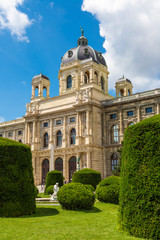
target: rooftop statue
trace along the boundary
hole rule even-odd
[[[82,36],[84,36],[84,31],[82,27],[80,26]]]

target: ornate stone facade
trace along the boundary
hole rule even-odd
[[[68,50],[62,59],[58,77],[59,79],[59,96],[50,98],[49,93],[50,80],[42,74],[35,76],[32,80],[32,91],[31,102],[26,105],[26,113],[23,118],[7,122],[0,123],[0,136],[5,137],[31,145],[34,176],[36,185],[41,184],[46,175],[49,170],[56,169],[62,171],[64,176],[67,181],[72,179],[73,172],[77,169],[77,160],[80,159],[79,163],[81,169],[85,167],[92,168],[101,172],[103,178],[110,175],[118,163],[119,154],[117,150],[121,145],[125,128],[130,124],[135,124],[143,119],[159,113],[160,93],[160,89],[134,94],[132,94],[132,85],[131,81],[123,77],[116,82],[116,99],[108,94],[108,68],[102,55],[87,45],[89,41],[82,35],[78,41],[78,47]]]

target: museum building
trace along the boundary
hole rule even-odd
[[[130,80],[124,77],[117,80],[115,84],[116,92],[116,99],[108,94],[108,68],[102,53],[95,50],[88,45],[88,41],[84,36],[82,31],[82,35],[78,40],[77,47],[68,50],[63,56],[58,76],[59,82],[59,96],[54,97],[50,97],[49,93],[50,87],[50,79],[42,74],[33,77],[32,82],[32,90],[31,101],[26,106],[26,114],[22,118],[11,121],[0,123],[0,137],[4,137],[21,142],[30,146],[32,151],[33,171],[36,185],[41,184],[46,177],[48,171],[55,169],[62,172],[66,181],[71,180],[74,172],[78,169],[86,168],[91,168],[101,172],[103,178],[109,176],[118,165],[119,154],[118,149],[122,146],[121,144],[123,139],[124,131],[128,126],[159,113],[160,95],[160,89],[156,89],[140,93],[132,94],[132,84]]]

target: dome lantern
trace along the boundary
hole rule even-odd
[[[84,32],[83,28],[79,27],[81,28],[81,34],[82,34],[80,38],[78,40],[78,46],[87,46],[88,45],[88,41],[87,38],[84,37]]]

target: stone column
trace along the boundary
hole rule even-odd
[[[87,168],[92,168],[91,154],[91,152],[87,152]]]
[[[49,133],[50,137],[50,147],[51,149],[51,145],[53,144],[53,119],[50,119],[50,135]]]
[[[88,109],[86,112],[86,123],[87,133],[87,137],[89,135],[90,131],[89,132],[90,128],[90,113]]]
[[[28,123],[26,121],[25,126],[25,144],[29,143],[28,142]],[[14,137],[13,136],[13,138],[14,138]]]
[[[103,127],[102,129],[103,133],[102,132],[103,139],[102,143],[103,141],[103,145],[106,145],[106,131],[107,133],[105,126],[105,121],[106,121],[105,117],[105,113],[104,112],[102,116],[103,120]]]
[[[85,144],[89,144],[90,142],[90,113],[88,109],[86,112],[86,131]]]
[[[137,119],[139,123],[141,121],[140,110],[140,106],[137,106]]]
[[[50,165],[50,169],[51,171],[54,170],[54,145],[51,145],[51,152],[50,163],[51,161]]]
[[[94,76],[93,72],[94,74],[93,68],[91,68],[90,71],[90,77],[89,81],[91,82],[95,82]]]
[[[80,85],[78,77],[78,70],[76,70],[76,76],[75,80],[76,82],[75,86],[76,90],[79,90],[79,85]]]
[[[104,79],[105,83],[104,82],[105,86],[105,93],[108,94],[108,76],[106,74]]]
[[[81,86],[84,82],[84,74],[82,70],[81,73],[81,82],[80,80],[81,84],[80,84]]]
[[[36,120],[33,120],[33,124],[32,135],[32,144],[31,142],[32,145],[31,150],[36,150]]]
[[[63,127],[63,140],[62,138],[63,142],[63,147],[67,147],[66,134],[66,116],[64,116]]]
[[[106,150],[107,149],[103,148],[103,177],[106,178],[107,167],[106,160]]]
[[[76,145],[79,145],[79,112],[77,112],[76,126]]]
[[[159,114],[160,112],[159,101],[157,104],[157,114]]]
[[[43,85],[39,84],[39,96],[43,96],[43,91],[42,86]]]
[[[65,180],[68,181],[69,179],[69,174],[68,163],[67,159],[66,154],[64,154],[63,161],[63,176],[65,176]]]
[[[37,124],[37,140],[38,146],[37,146],[39,150],[41,141],[40,136],[40,121],[38,121]]]
[[[120,129],[119,131],[120,139],[119,138],[120,142],[121,143],[123,139],[123,113],[121,109],[119,113],[120,115]]]
[[[13,140],[16,140],[16,130],[13,130]]]
[[[79,112],[79,113],[79,137],[82,137],[82,118],[81,120],[82,116],[81,112]]]
[[[30,128],[29,123],[27,123],[28,127],[27,128],[27,133],[28,131],[27,138],[28,139],[27,142],[29,145],[30,143]]]
[[[36,97],[35,96],[35,87],[32,86],[32,98]]]

